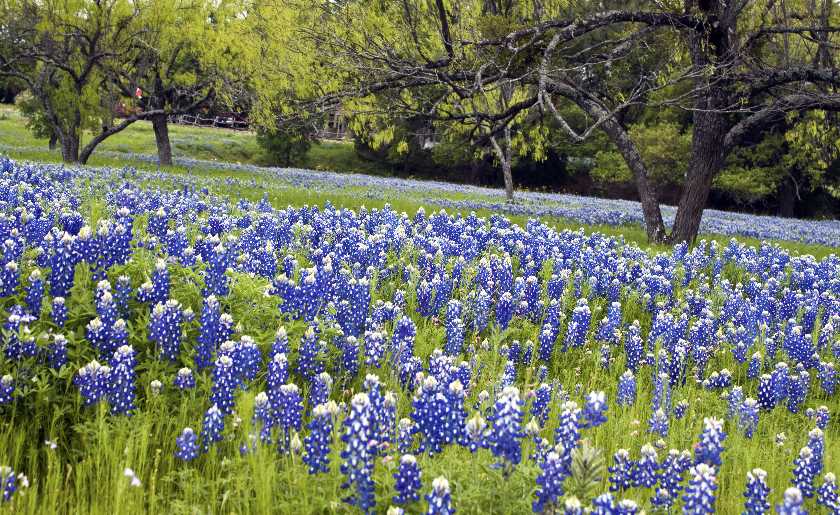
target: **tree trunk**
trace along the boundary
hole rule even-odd
[[[55,150],[58,141],[58,137],[54,131],[50,134],[50,136],[48,146],[49,150],[51,151]]]
[[[164,166],[172,166],[172,154],[171,145],[168,132],[167,116],[162,114],[151,118],[155,136],[159,159],[159,165]]]
[[[791,178],[786,177],[782,182],[779,189],[779,216],[789,218],[794,217],[796,198],[796,187]]]
[[[68,134],[62,134],[60,138],[62,149],[62,160],[66,163],[79,163],[79,148],[80,144],[79,140],[78,131],[70,130]]]
[[[511,166],[511,162],[508,155],[502,161],[502,172],[504,181],[505,191],[506,198],[508,202],[513,202],[514,198],[514,190],[513,183]]]
[[[695,113],[692,146],[692,154],[669,241],[673,244],[684,242],[691,244],[696,239],[713,180],[723,167],[725,160],[724,139],[728,129],[722,113],[709,111]]]
[[[514,202],[514,188],[512,176],[512,153],[510,135],[510,128],[506,126],[504,129],[504,149],[500,146],[494,135],[490,137],[491,144],[499,160],[501,165],[506,197],[508,202]]]
[[[634,176],[642,208],[647,236],[650,243],[661,243],[665,241],[667,233],[664,225],[658,200],[647,173],[643,160],[636,147],[624,128],[616,120],[612,119],[604,123],[604,129],[621,154]]]

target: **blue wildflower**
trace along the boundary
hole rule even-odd
[[[629,406],[635,403],[637,390],[636,382],[636,378],[631,370],[626,370],[619,379],[616,403],[620,406]]]
[[[606,396],[606,393],[602,391],[590,392],[587,397],[582,413],[584,422],[581,427],[596,427],[606,422],[608,418],[604,415],[608,408]]]
[[[109,376],[110,382],[108,396],[111,407],[111,413],[116,415],[121,414],[130,415],[134,409],[136,373],[135,369],[136,365],[136,353],[132,347],[128,345],[123,345],[116,350],[113,356],[111,364],[111,372]]]
[[[563,463],[559,454],[552,451],[547,454],[540,464],[540,472],[536,480],[538,487],[536,493],[537,498],[532,504],[532,508],[535,513],[541,513],[545,511],[551,512],[557,505],[564,494],[563,483],[570,473]]]
[[[347,503],[358,508],[365,513],[372,513],[375,507],[374,486],[372,475],[375,462],[375,455],[368,444],[372,438],[371,427],[371,406],[368,394],[360,393],[354,396],[350,403],[350,411],[344,421],[344,432],[341,438],[345,445],[341,455],[343,462],[341,466],[341,471],[346,480],[341,485],[343,489],[351,489],[352,493],[343,499]]]
[[[747,473],[747,484],[743,495],[745,499],[743,515],[764,515],[770,508],[768,497],[771,490],[767,484],[766,480],[767,474],[763,469],[757,468]]]
[[[442,476],[433,479],[432,491],[425,497],[428,503],[427,515],[451,515],[455,513],[455,509],[451,505],[451,494],[448,480]]]
[[[333,438],[334,420],[338,412],[338,407],[334,401],[318,405],[313,409],[312,418],[308,425],[309,435],[304,439],[305,451],[303,460],[308,466],[309,474],[325,473],[329,472],[329,460]]]
[[[397,493],[392,500],[395,504],[401,505],[416,501],[420,499],[419,491],[422,487],[421,476],[421,470],[414,455],[406,454],[400,458],[399,468],[393,475],[395,482],[395,489]]]
[[[13,395],[15,388],[13,378],[11,375],[7,374],[0,378],[0,405],[12,403]]]
[[[204,453],[209,452],[211,446],[216,443],[222,440],[223,436],[222,433],[224,429],[224,420],[223,415],[218,406],[214,404],[206,412],[203,420],[202,437],[202,449]]]
[[[524,435],[522,428],[522,408],[523,402],[520,398],[519,391],[516,387],[509,386],[502,391],[496,400],[490,420],[492,428],[489,438],[489,448],[499,461],[495,464],[502,469],[505,475],[509,475],[515,466],[521,462],[521,440]]]
[[[797,487],[790,487],[784,493],[783,502],[776,505],[776,513],[779,515],[807,515],[808,512],[803,505],[804,501],[802,492]]]
[[[187,427],[182,431],[181,435],[176,438],[176,442],[177,448],[175,452],[175,457],[183,461],[191,461],[198,457],[199,451],[197,443],[197,436],[191,428]]]
[[[716,418],[711,417],[704,419],[704,428],[700,436],[699,442],[695,448],[695,463],[698,464],[704,463],[711,466],[721,466],[721,455],[724,449],[723,444],[726,437],[723,427],[723,422]]]
[[[717,484],[717,480],[714,469],[705,463],[699,463],[689,469],[690,479],[683,496],[684,503],[683,508],[683,514],[703,515],[715,513],[715,492],[718,488]]]

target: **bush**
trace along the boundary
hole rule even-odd
[[[313,143],[318,143],[312,132],[306,128],[300,127],[289,128],[285,127],[272,130],[258,129],[257,134],[257,143],[265,153],[267,164],[279,166],[290,166],[294,164],[301,164]]]

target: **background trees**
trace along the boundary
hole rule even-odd
[[[302,29],[302,36],[309,37],[346,80],[325,99],[374,96],[390,110],[415,111],[421,106],[434,106],[425,113],[437,123],[455,123],[470,127],[470,135],[491,140],[504,169],[509,160],[511,127],[530,117],[558,128],[574,143],[604,132],[634,178],[651,242],[693,241],[714,181],[722,175],[734,153],[762,141],[764,135],[788,131],[785,127],[814,110],[825,127],[840,108],[840,75],[834,61],[840,27],[833,1],[762,1],[606,2],[576,2],[572,8],[534,2],[493,2],[423,3],[420,8],[397,0],[376,3],[378,24],[364,21],[357,2],[334,4],[323,15],[331,21]],[[658,151],[644,153],[651,133],[666,131],[677,145],[691,134],[688,156],[677,175],[669,176],[679,184],[678,210],[670,232],[664,223],[655,188]],[[689,126],[681,130],[657,115],[664,110],[689,112]],[[565,113],[570,105],[582,114],[573,119]],[[761,167],[748,168],[755,174]]]
[[[172,161],[166,118],[172,114],[231,108],[246,115],[275,164],[297,164],[326,121],[340,117],[364,157],[382,161],[398,172],[503,184],[512,201],[517,182],[639,198],[651,242],[693,241],[706,205],[748,204],[792,216],[798,206],[833,202],[840,198],[840,136],[838,128],[840,73],[837,68],[840,13],[833,0],[660,0],[548,2],[543,0],[379,0],[179,1],[71,0],[63,2],[0,0],[0,70],[5,92],[27,89],[19,98],[33,129],[60,142],[66,161],[85,161],[99,142],[139,119],[153,122],[161,165]],[[674,221],[662,219],[662,202],[678,206]]]

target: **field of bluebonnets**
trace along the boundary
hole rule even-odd
[[[0,509],[21,513],[529,513],[840,513],[835,475],[840,458],[836,364],[840,354],[840,260],[828,247],[840,242],[839,222],[806,222],[707,211],[703,232],[767,239],[758,245],[719,237],[690,247],[646,248],[614,234],[638,230],[627,224],[608,231],[558,229],[542,220],[557,216],[600,227],[639,222],[638,207],[631,203],[525,193],[520,204],[506,205],[485,192],[461,187],[462,197],[440,195],[447,185],[288,170],[231,169],[201,174],[65,167],[0,160],[0,301],[3,305],[0,368]],[[351,209],[322,202],[332,194],[357,197]],[[429,207],[403,213],[401,191]],[[785,239],[823,247],[804,247],[769,240]],[[316,198],[318,205],[281,203]],[[817,258],[801,248],[821,249]]]

